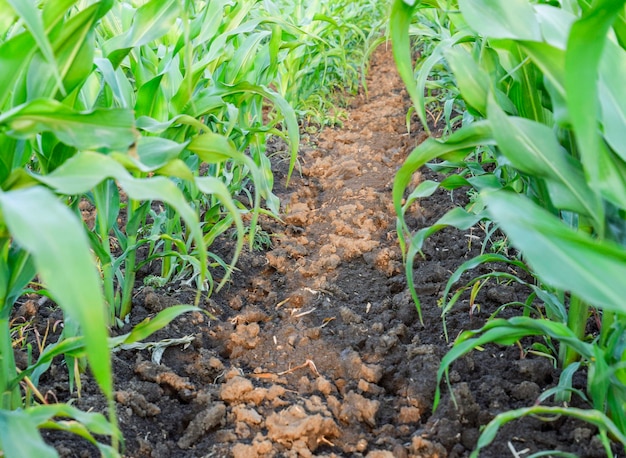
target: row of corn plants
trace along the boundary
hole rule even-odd
[[[272,192],[273,177],[266,151],[269,136],[285,137],[290,175],[295,165],[299,139],[299,119],[312,115],[322,124],[333,89],[343,80],[356,87],[382,20],[382,11],[374,1],[331,6],[323,2],[278,1],[111,0],[0,0],[0,450],[6,457],[57,456],[56,451],[42,440],[39,427],[75,432],[97,446],[103,456],[119,456],[122,439],[115,415],[110,350],[144,339],[182,313],[199,309],[200,298],[228,282],[248,231],[252,245],[260,212],[278,213],[279,202]],[[11,313],[24,294],[35,292],[50,297],[63,309],[63,331],[59,339],[35,352],[29,347],[29,367],[19,371],[14,358]],[[109,330],[128,321],[139,267],[148,262],[160,262],[159,284],[182,280],[197,287],[196,305],[173,306],[121,336],[109,338]],[[58,356],[66,359],[71,383],[80,386],[80,373],[86,363],[109,403],[108,419],[99,413],[84,413],[68,404],[49,404],[37,390],[38,380]],[[209,251],[212,242],[234,227],[237,237],[232,259],[224,260]],[[80,207],[86,201],[95,207],[97,217],[91,226],[81,219]],[[110,444],[97,441],[94,435],[111,437]],[[367,24],[366,9],[374,20]],[[215,271],[223,278],[214,282]],[[147,255],[136,256],[141,247]]]
[[[498,415],[484,428],[473,456],[494,440],[497,430],[505,423],[527,415],[567,415],[596,425],[607,453],[611,457],[611,438],[626,447],[626,262],[626,137],[626,14],[625,1],[447,0],[411,1],[395,0],[390,25],[395,60],[422,122],[427,125],[433,86],[438,89],[440,109],[450,128],[443,138],[431,138],[414,148],[395,178],[393,196],[398,217],[398,230],[405,257],[408,280],[419,310],[419,299],[414,290],[413,265],[427,236],[448,226],[463,229],[482,227],[486,241],[481,255],[464,263],[450,278],[441,304],[444,316],[467,290],[473,300],[481,285],[490,278],[502,281],[515,281],[528,286],[529,298],[519,305],[520,315],[505,320],[495,313],[481,329],[463,332],[442,361],[438,377],[442,382],[451,364],[463,355],[488,343],[509,345],[532,336],[534,352],[555,358],[562,370],[558,385],[541,396],[536,405]],[[472,197],[469,206],[453,208],[433,225],[413,232],[404,222],[413,202],[430,195],[438,188],[468,190]],[[426,181],[410,190],[411,175],[435,158],[430,167],[450,173],[442,182]],[[455,286],[463,274],[482,264],[498,262],[512,268],[476,278],[461,286]],[[507,256],[505,250],[489,248],[489,241],[501,232],[519,255]],[[586,371],[586,393],[572,387],[573,373]],[[580,396],[589,409],[567,407],[572,396]],[[587,334],[587,323],[592,314],[599,323],[599,332]],[[413,53],[426,45],[430,52],[413,64]]]

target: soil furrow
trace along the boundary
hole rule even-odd
[[[406,133],[406,116],[409,102],[389,52],[382,47],[374,56],[370,70],[369,95],[354,98],[343,128],[327,128],[302,143],[298,170],[288,188],[284,188],[285,166],[278,150],[274,156],[282,222],[263,217],[260,225],[273,241],[269,251],[245,251],[230,285],[203,304],[217,319],[211,320],[199,313],[183,316],[149,340],[154,341],[192,336],[192,345],[170,345],[157,363],[150,349],[117,352],[114,357],[120,424],[127,441],[126,457],[285,457],[330,456],[371,457],[467,457],[475,445],[480,427],[504,410],[531,405],[542,391],[556,384],[557,373],[548,359],[523,355],[517,347],[488,346],[457,361],[449,377],[457,406],[444,386],[440,409],[432,413],[438,363],[451,346],[446,340],[437,301],[451,272],[481,249],[474,241],[481,229],[476,227],[471,238],[454,231],[442,231],[424,245],[424,256],[415,263],[415,279],[425,315],[421,324],[407,288],[396,238],[390,186],[395,172],[408,153],[426,135],[414,125],[410,135]],[[562,418],[547,424],[533,418],[507,425],[481,457],[499,457],[554,448],[587,456],[604,456],[590,426]],[[479,327],[501,304],[524,300],[528,293],[519,284],[487,284],[476,298],[481,307],[472,313],[465,295],[447,316],[447,331],[452,340],[460,331]],[[193,301],[194,293],[187,288],[154,289],[146,287],[136,293],[133,310],[133,324],[169,305]],[[415,229],[430,225],[452,206],[466,202],[467,195],[438,192],[410,215],[409,222]],[[57,434],[49,436],[63,456],[93,456],[93,450],[77,444],[76,438]],[[94,384],[84,381],[82,396],[74,401],[78,408],[103,410],[105,405]],[[63,370],[55,369],[42,380],[61,401],[71,396]],[[222,241],[225,259],[232,244]]]

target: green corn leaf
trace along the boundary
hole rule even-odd
[[[210,164],[215,163],[220,163],[230,159],[233,159],[239,162],[245,163],[249,162],[249,158],[238,151],[227,137],[218,134],[207,132],[194,138],[187,146],[189,150],[199,155],[202,161]]]
[[[196,179],[196,185],[202,193],[216,195],[227,210],[235,224],[237,232],[237,241],[234,253],[229,268],[225,270],[227,273],[218,286],[217,290],[221,289],[228,281],[233,270],[236,262],[243,248],[244,238],[244,228],[240,213],[226,186],[219,179],[212,177],[201,177]],[[256,227],[256,211],[249,227],[252,234]],[[250,236],[250,247],[255,239]]]
[[[83,84],[85,80],[93,70],[93,58],[95,53],[94,30],[95,23],[100,17],[101,4],[97,3],[81,11],[64,22],[62,29],[51,38],[56,58],[55,66],[57,66],[65,88],[68,93]],[[35,55],[28,72],[28,96],[30,100],[40,97],[53,97],[56,93],[55,81],[49,78],[51,64]]]
[[[245,78],[245,80],[252,84],[260,82],[260,76],[257,69],[256,73],[253,64],[262,40],[263,40],[272,33],[268,31],[255,33],[248,36],[243,43],[239,46],[232,59],[225,68],[222,82],[226,84],[234,84]]]
[[[286,184],[288,184],[296,162],[298,152],[300,137],[298,124],[295,111],[284,98],[274,91],[263,86],[245,82],[241,82],[233,85],[225,85],[219,84],[216,95],[223,97],[239,93],[249,93],[259,95],[269,100],[276,106],[283,117],[286,125],[290,144],[290,160],[289,169],[286,180]]]
[[[542,100],[543,76],[536,65],[530,62],[526,62],[527,56],[517,42],[509,40],[502,40],[497,43],[498,49],[504,49],[508,52],[508,57],[516,70],[511,73],[512,80],[507,92],[508,97],[513,103],[515,108],[512,110],[500,101],[506,100],[506,96],[496,96],[496,99],[502,104],[501,108],[510,113],[526,118],[543,123],[548,124],[551,118],[551,113],[543,107]]]
[[[498,38],[508,38],[517,40],[542,41],[541,31],[533,9],[528,0],[458,0],[459,7],[464,18],[472,28],[485,37]]]
[[[543,40],[551,46],[563,50],[567,48],[567,41],[572,24],[577,19],[575,15],[563,9],[545,4],[537,4],[533,6],[541,28]]]
[[[419,184],[406,200],[406,205],[411,205],[416,199],[428,197],[435,193],[436,190],[440,188],[440,183],[432,180],[424,180]]]
[[[0,410],[0,446],[4,454],[8,458],[38,457],[47,458],[58,458],[58,454],[55,449],[45,443],[39,432],[37,423],[33,422],[28,413],[21,410],[14,411]]]
[[[586,409],[582,409],[571,407],[549,406],[537,405],[513,410],[498,414],[485,428],[482,432],[479,438],[475,449],[470,456],[472,458],[478,458],[480,450],[492,443],[496,436],[498,430],[508,422],[528,416],[567,416],[593,425],[597,427],[602,431],[609,432],[613,437],[624,445],[626,445],[626,437],[619,429],[605,414],[598,410]]]
[[[593,402],[594,409],[606,409],[606,402],[610,392],[611,380],[614,376],[609,375],[611,372],[602,348],[595,346],[594,349],[594,364],[589,367],[588,384],[587,390]]]
[[[187,146],[188,149],[198,155],[201,160],[208,163],[217,163],[222,162],[228,159],[232,159],[247,166],[251,174],[256,187],[254,197],[254,209],[251,224],[252,231],[256,226],[260,204],[260,199],[261,195],[269,196],[271,192],[270,185],[260,169],[250,157],[238,151],[229,139],[221,135],[212,133],[205,133],[194,138]],[[253,240],[249,239],[252,245]]]
[[[103,46],[103,51],[115,68],[119,65],[132,48],[144,45],[159,38],[168,32],[174,25],[176,20],[179,16],[180,10],[180,2],[176,0],[151,0],[136,10],[132,21],[132,25],[125,32],[110,39]]]
[[[164,138],[154,137],[149,137],[141,136],[137,142],[136,147],[137,155],[140,162],[138,164],[143,172],[153,171],[168,164],[179,156],[185,147],[186,143],[181,144]]]
[[[166,121],[161,122],[146,116],[137,117],[136,124],[137,128],[154,134],[160,134],[164,132],[168,129],[179,124],[192,126],[201,132],[211,132],[207,126],[193,117],[186,115],[178,115]]]
[[[85,113],[77,112],[54,100],[44,99],[38,99],[15,108],[0,115],[0,126],[5,125],[8,129],[8,134],[19,138],[29,138],[40,132],[52,132],[62,142],[80,149],[95,149],[99,148],[118,149],[127,149],[135,140],[135,133],[133,127],[134,119],[130,110],[118,109],[98,109]]]
[[[389,23],[389,31],[392,42],[392,49],[398,72],[404,83],[413,103],[418,111],[422,105],[423,95],[418,90],[415,83],[412,64],[413,60],[410,39],[409,29],[416,6],[419,2],[413,1],[409,3],[402,0],[394,0],[391,9]]]
[[[186,223],[191,234],[196,243],[197,255],[200,262],[201,280],[207,278],[207,253],[197,215],[188,203],[179,188],[171,181],[164,177],[155,177],[147,179],[138,179],[131,176],[125,168],[111,157],[91,152],[79,152],[51,174],[34,177],[39,181],[46,184],[61,194],[71,195],[82,194],[87,192],[103,181],[110,178],[115,179],[120,186],[127,194],[129,198],[139,201],[159,200],[172,206],[180,215]]]
[[[60,404],[43,405],[27,410],[32,419],[43,425],[48,420],[54,418],[66,418],[75,420],[82,424],[87,430],[95,434],[112,436],[113,435],[119,435],[119,433],[106,419],[101,413],[93,412],[85,412],[70,405],[58,403]]]
[[[611,41],[607,41],[603,56],[600,65],[599,94],[602,115],[601,115],[605,139],[622,160],[626,162],[626,88],[623,83],[626,79],[626,51]]]
[[[42,187],[33,187],[25,189],[0,193],[0,204],[4,220],[12,235],[19,244],[32,254],[38,272],[50,292],[66,314],[79,324],[84,334],[90,365],[95,378],[106,395],[112,396],[111,366],[106,348],[107,331],[104,299],[100,284],[100,279],[89,249],[89,243],[80,223],[72,212],[55,198],[52,193]],[[63,259],[63,269],[58,267]]]
[[[486,213],[471,213],[460,207],[455,207],[439,219],[431,226],[421,229],[415,233],[411,239],[411,246],[408,253],[420,253],[426,239],[435,233],[447,227],[454,227],[461,230],[467,230],[486,217]]]
[[[211,40],[218,35],[219,29],[224,16],[224,9],[228,4],[230,0],[216,0],[208,3],[204,9],[202,14],[197,16],[194,21],[195,30],[190,37],[192,40],[196,40],[201,43],[210,43]]]
[[[414,173],[426,163],[436,158],[448,158],[452,156],[462,159],[478,145],[493,145],[494,142],[489,122],[483,121],[470,124],[457,131],[445,141],[430,138],[414,149],[407,158],[395,177],[392,191],[394,207],[398,216],[402,219],[404,212],[402,203],[405,191],[411,180]],[[408,232],[404,225],[405,229],[403,232]]]
[[[521,251],[531,268],[548,284],[575,294],[594,306],[624,314],[626,310],[623,299],[626,295],[626,285],[621,279],[626,278],[626,252],[624,248],[607,241],[598,241],[583,233],[572,230],[557,218],[522,196],[506,192],[480,193],[494,221],[498,223],[514,245]]]
[[[528,42],[521,42],[520,45],[524,50],[532,59],[537,66],[543,73],[553,86],[557,92],[564,100],[566,96],[565,85],[565,51],[544,43]]]
[[[43,24],[47,30],[66,19],[67,10],[79,1],[77,0],[59,0],[52,2],[45,2],[43,6],[42,15]]]
[[[14,22],[18,17],[16,12],[11,9],[8,3],[8,0],[0,0],[0,11],[3,11],[3,13],[0,17],[0,36],[4,36],[7,32],[10,27],[14,24]]]
[[[29,366],[23,371],[19,375],[16,383],[24,377],[28,376],[35,385],[37,386],[42,375],[48,370],[54,359],[59,356],[69,356],[77,358],[82,358],[86,357],[85,343],[84,336],[65,338],[53,344],[47,345],[35,363]]]
[[[494,343],[502,345],[510,345],[525,337],[539,335],[549,336],[570,346],[584,357],[589,358],[593,357],[593,345],[579,340],[576,336],[565,324],[544,320],[518,316],[507,320],[498,318],[490,320],[485,326],[478,330],[463,332],[457,339],[452,348],[442,359],[440,367],[437,373],[437,380],[440,382],[454,361],[473,350],[488,343]],[[437,407],[440,397],[440,392],[437,388],[433,410]]]
[[[598,71],[601,59],[607,40],[607,33],[626,2],[625,0],[599,0],[577,21],[573,24],[569,37],[565,64],[566,72],[565,85],[567,93],[567,102],[581,157],[591,187],[600,191],[605,198],[621,208],[626,207],[626,163],[609,151],[600,136],[597,125],[598,120],[596,114],[600,112],[600,105],[597,87]]]
[[[164,328],[173,320],[184,313],[195,311],[207,313],[196,307],[188,305],[176,305],[167,308],[159,312],[155,317],[146,319],[132,328],[130,333],[108,338],[108,347],[112,350],[122,345],[127,345],[142,341],[154,333]],[[85,347],[84,336],[61,340],[63,341],[48,345],[40,356],[36,363],[28,367],[20,375],[20,380],[24,376],[28,376],[32,373],[32,379],[36,384],[40,377],[49,367],[53,359],[60,355],[71,355],[75,357],[81,357],[85,355]],[[103,432],[103,434],[111,434],[108,432]]]
[[[17,299],[23,294],[25,290],[36,274],[36,269],[31,255],[27,252],[18,248],[12,247],[9,253],[8,265],[10,276],[8,279],[7,290],[5,296],[5,303],[10,304],[14,304]]]
[[[247,166],[251,172],[255,185],[263,192],[269,192],[266,181],[260,170],[251,158],[237,151],[229,140],[225,137],[217,134],[210,133],[206,133],[194,138],[187,147],[191,151],[197,154],[202,161],[209,163],[222,162],[227,159],[232,159]],[[230,211],[239,230],[240,217],[239,212],[231,201],[230,194],[219,180],[215,180],[211,177],[203,177],[196,180],[196,185],[206,187],[204,192],[211,193],[218,192],[221,200],[224,205],[228,205]],[[252,230],[256,225],[260,203],[260,192],[255,192],[253,218],[251,222]]]
[[[102,233],[108,233],[116,226],[120,211],[120,198],[119,191],[114,180],[105,180],[93,188],[94,201],[97,209],[96,218],[96,227],[103,227]]]
[[[45,60],[49,63],[58,88],[61,92],[63,96],[67,94],[63,86],[61,74],[57,65],[53,49],[45,30],[40,11],[36,7],[34,3],[30,1],[14,0],[7,0],[15,11],[26,24]]]
[[[449,211],[434,224],[426,228],[417,231],[411,240],[405,256],[405,269],[408,286],[419,315],[420,322],[423,322],[419,298],[416,291],[414,282],[413,267],[414,261],[418,253],[420,253],[425,239],[431,235],[447,227],[454,227],[462,230],[466,230],[473,226],[486,217],[486,213],[478,213],[480,214],[469,213],[460,207],[456,207]]]
[[[90,432],[87,427],[81,423],[74,420],[58,420],[56,421],[50,421],[41,425],[41,428],[56,430],[72,434],[87,440],[99,450],[102,458],[119,458],[120,456],[118,452],[112,447],[108,445],[99,443]]]
[[[0,93],[0,108],[4,107],[7,100],[13,95],[14,87],[19,80],[23,75],[37,48],[33,36],[25,32],[11,38],[0,45],[0,85],[3,89]],[[18,101],[24,101],[19,98]]]
[[[458,45],[445,51],[445,56],[455,76],[458,87],[465,101],[482,115],[486,114],[487,97],[490,90],[490,82],[489,77],[485,70],[480,67],[469,51],[464,48],[463,45]]]
[[[135,111],[137,116],[147,116],[159,120],[166,120],[168,113],[167,104],[161,85],[164,75],[160,74],[144,84],[140,87],[137,93],[137,99],[135,105]]]
[[[121,68],[114,69],[112,64],[108,59],[100,58],[95,58],[94,63],[97,67],[106,83],[112,92],[115,99],[121,108],[128,108],[133,105],[134,95],[134,90]]]
[[[110,347],[114,348],[120,345],[126,345],[135,343],[143,340],[159,330],[165,327],[172,321],[179,316],[184,313],[195,311],[202,312],[200,308],[188,305],[176,305],[167,308],[161,311],[155,316],[151,318],[147,318],[140,323],[133,327],[131,332],[123,335],[114,337],[109,340]]]
[[[416,97],[413,101],[418,115],[424,129],[429,133],[428,121],[426,115],[426,111],[424,93],[428,77],[433,67],[441,61],[446,51],[456,44],[468,38],[470,35],[468,31],[463,30],[456,33],[451,37],[447,37],[439,42],[429,55],[420,66],[415,83],[416,88],[412,97]]]
[[[96,446],[101,453],[102,457],[109,458],[120,458],[119,453],[112,447],[108,445],[99,443],[94,439],[93,434],[113,436],[118,440],[120,436],[119,431],[114,428],[111,424],[107,422],[103,415],[99,413],[81,411],[67,404],[53,404],[30,407],[24,411],[28,416],[31,423],[37,424],[39,428],[44,428],[53,429],[70,432],[84,438]]]
[[[507,116],[490,96],[488,113],[494,136],[499,148],[514,167],[523,172],[537,178],[546,178],[557,182],[570,196],[560,196],[560,202],[565,202],[569,204],[565,209],[577,212],[592,217],[600,231],[603,232],[604,214],[601,201],[587,184],[580,166],[572,159],[558,142],[553,130],[545,125],[528,119]]]
[[[83,83],[86,78],[93,70],[93,61],[95,53],[94,26],[99,17],[100,4],[95,4],[82,11],[63,24],[62,30],[58,37],[53,40],[53,44],[57,58],[60,75],[63,79],[66,90],[70,92]]]

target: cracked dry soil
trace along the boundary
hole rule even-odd
[[[453,403],[449,390],[443,385],[441,407],[432,412],[438,363],[451,346],[445,337],[437,301],[451,272],[480,249],[461,232],[446,230],[430,238],[416,263],[415,276],[425,318],[422,326],[407,289],[396,237],[391,187],[394,174],[412,148],[427,137],[416,124],[407,135],[405,118],[410,102],[397,75],[391,54],[384,46],[375,53],[370,70],[368,95],[354,98],[343,128],[328,128],[302,142],[299,169],[288,188],[284,188],[285,162],[275,161],[283,223],[266,219],[260,225],[272,235],[273,247],[267,252],[244,252],[231,284],[203,304],[218,320],[199,314],[184,315],[148,340],[194,336],[191,345],[168,347],[160,364],[152,362],[149,350],[114,353],[116,395],[120,424],[126,440],[126,457],[392,457],[467,457],[474,447],[481,427],[501,411],[533,404],[542,391],[556,384],[559,375],[548,359],[530,355],[522,358],[518,347],[488,346],[461,359],[451,368],[450,381],[458,406]],[[521,456],[544,449],[557,449],[588,457],[605,456],[592,427],[563,417],[549,423],[530,418],[506,425],[481,457]],[[480,291],[481,314],[470,315],[468,301],[463,301],[448,315],[447,326],[451,340],[464,329],[478,328],[502,304],[527,297],[519,285],[493,283]],[[171,304],[192,302],[194,292],[173,286],[164,289],[138,288],[133,311],[133,324]],[[54,367],[41,382],[62,402],[71,398],[78,408],[104,410],[105,404],[87,375],[80,399],[69,393],[64,367]],[[431,224],[453,205],[463,205],[467,196],[440,192],[420,204],[409,223],[416,228]],[[59,433],[46,433],[63,457],[97,457],[97,451],[79,439]],[[38,319],[44,321],[51,312],[41,306]],[[426,170],[425,178],[442,178]]]

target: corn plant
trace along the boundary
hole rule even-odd
[[[440,41],[431,63],[446,61],[467,111],[461,127],[445,139],[428,139],[413,151],[395,178],[393,194],[410,287],[419,309],[412,278],[413,262],[427,236],[447,226],[468,229],[483,221],[498,225],[536,278],[533,295],[544,301],[545,313],[508,319],[490,319],[482,329],[462,334],[442,363],[438,375],[441,381],[454,359],[489,341],[508,345],[528,336],[540,336],[560,344],[558,359],[564,371],[554,399],[568,399],[572,374],[576,369],[587,368],[587,390],[593,409],[586,413],[564,408],[565,413],[597,424],[610,455],[608,435],[626,445],[626,395],[624,331],[626,312],[623,302],[626,265],[625,211],[626,207],[626,157],[624,145],[626,95],[622,83],[626,69],[624,1],[578,1],[546,2],[482,0],[411,2],[395,1],[390,24],[396,63],[422,121],[425,117],[423,89],[426,75],[415,78],[411,58],[410,26],[414,18],[421,24],[422,10],[449,17],[450,39]],[[469,187],[475,191],[477,206],[453,209],[432,226],[413,233],[403,220],[414,200],[425,197],[441,186],[450,189]],[[412,174],[424,164],[438,158],[444,161],[440,167],[463,164],[465,172],[438,183],[424,182],[404,198]],[[524,415],[541,412],[542,407],[495,418],[478,443],[480,448],[488,444],[501,424]],[[602,316],[601,331],[594,337],[584,333],[591,308]],[[443,301],[445,310],[450,288],[461,272],[495,258],[483,255],[462,268],[450,282]],[[477,153],[496,164],[491,173],[476,167]]]
[[[129,313],[130,291],[134,284],[134,257],[137,231],[142,221],[139,211],[155,200],[167,203],[184,221],[194,250],[200,286],[207,277],[207,257],[205,240],[197,214],[187,201],[183,192],[169,177],[192,181],[198,191],[216,196],[228,210],[240,236],[235,257],[243,244],[243,228],[239,213],[224,183],[214,177],[196,177],[176,155],[190,142],[180,144],[166,139],[138,137],[131,105],[108,103],[102,96],[102,77],[94,60],[107,70],[113,66],[95,58],[95,25],[113,7],[112,2],[47,2],[40,11],[31,3],[9,2],[12,14],[4,26],[0,62],[4,82],[0,108],[0,142],[2,146],[1,243],[3,256],[0,334],[2,411],[3,432],[0,445],[7,456],[57,456],[53,449],[45,445],[36,431],[37,427],[49,427],[76,432],[96,444],[105,456],[115,455],[120,436],[116,426],[107,338],[107,324]],[[87,357],[96,380],[109,400],[110,424],[97,414],[83,414],[65,405],[21,407],[20,381],[26,380],[34,387],[42,370],[49,368],[53,355],[63,355],[70,360]],[[15,367],[9,325],[11,308],[36,274],[64,311],[66,327],[61,341],[45,349],[33,365],[20,372]],[[93,199],[98,211],[96,228],[88,239],[77,217],[56,196],[75,202],[87,194]],[[214,145],[207,148],[207,137],[199,138],[194,145],[214,155],[224,152],[219,161],[238,154],[233,147],[211,134]],[[119,188],[127,195],[128,223],[123,233],[116,225],[120,205]],[[123,254],[117,259],[112,255],[109,243],[112,231],[124,237]],[[96,442],[91,433],[113,436],[112,447]],[[101,277],[96,269],[89,249],[90,245],[100,259]],[[146,328],[151,332],[166,324],[168,320],[158,319]],[[78,423],[53,422],[52,417],[73,417]],[[168,311],[170,318],[190,309],[178,308]],[[122,286],[122,297],[114,291],[114,279]],[[19,440],[24,432],[33,438],[32,444]],[[121,60],[123,50],[115,55]],[[125,260],[126,272],[120,269]]]
[[[298,120],[292,105],[302,106],[302,97],[324,99],[327,80],[315,82],[321,63],[307,60],[325,46],[324,72],[333,73],[331,87],[344,78],[354,82],[382,18],[379,7],[374,25],[361,28],[327,14],[357,16],[353,5],[327,10],[322,4],[310,5],[315,14],[302,20],[315,22],[315,34],[285,16],[294,8],[289,2],[161,0],[134,1],[120,0],[76,0],[28,2],[0,0],[0,216],[0,396],[0,448],[6,456],[57,456],[52,448],[44,444],[36,429],[43,426],[77,433],[96,445],[104,456],[117,456],[120,439],[113,400],[109,350],[133,345],[187,310],[198,310],[191,306],[171,307],[124,336],[107,340],[107,327],[122,324],[131,312],[137,270],[143,263],[161,261],[161,284],[173,279],[196,283],[199,296],[215,289],[210,267],[220,267],[224,274],[218,288],[227,283],[248,232],[252,248],[259,214],[278,212],[266,142],[271,134],[288,139],[289,175],[294,168],[299,141]],[[15,367],[9,321],[13,306],[35,277],[64,311],[64,330],[58,342],[45,346],[32,364],[21,372]],[[71,369],[86,360],[109,402],[109,418],[77,411],[67,405],[23,404],[20,383],[35,387],[56,356],[64,356]],[[237,240],[230,263],[207,251],[209,246],[234,226]],[[79,204],[89,200],[97,212],[93,228],[80,220]],[[137,249],[146,244],[150,250],[145,261],[137,258]],[[111,446],[97,442],[93,434],[111,436]],[[250,227],[244,229],[241,214],[252,212]],[[307,36],[309,54],[295,52]],[[358,53],[348,54],[346,48],[358,42]],[[27,443],[18,439],[25,434],[34,439]]]
[[[275,0],[268,9],[272,15],[284,17],[287,22],[281,26],[289,33],[284,49],[280,51],[282,63],[279,69],[278,90],[292,105],[306,117],[318,124],[331,123],[339,117],[328,117],[329,113],[338,110],[343,94],[356,93],[360,86],[367,88],[364,76],[370,55],[380,41],[386,10],[385,2],[373,2],[366,0],[345,3],[338,2]]]

